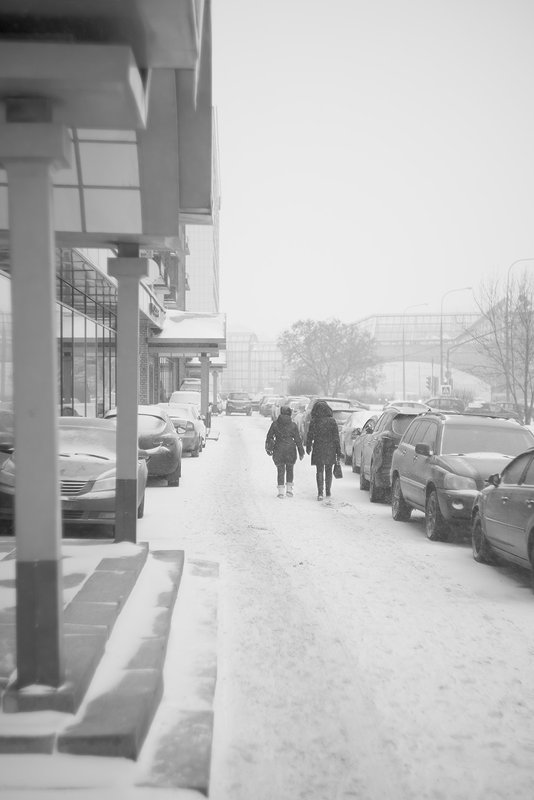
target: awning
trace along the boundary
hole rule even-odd
[[[167,310],[166,316],[161,332],[148,339],[149,349],[171,357],[190,357],[205,354],[212,356],[218,356],[219,352],[226,349],[226,315],[221,313],[176,311]]]

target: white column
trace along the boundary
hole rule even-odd
[[[210,424],[209,405],[209,356],[203,352],[200,357],[201,375],[201,413],[205,416],[206,424],[209,428]]]
[[[117,327],[117,463],[115,540],[136,542],[137,510],[138,419],[139,373],[139,280],[148,274],[148,258],[123,257],[108,259],[108,271],[118,282]]]
[[[62,628],[61,530],[58,457],[58,385],[55,289],[56,274],[51,173],[54,165],[68,166],[70,153],[70,142],[64,127],[46,123],[19,124],[7,123],[0,125],[0,160],[7,170],[8,186],[13,334],[13,385],[15,414],[16,476],[15,521],[17,556],[17,684],[19,688],[35,683],[58,687],[63,681]]]
[[[212,401],[214,404],[217,402],[218,394],[218,370],[213,368],[212,375],[213,384],[212,395]]]

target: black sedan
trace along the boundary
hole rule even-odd
[[[148,467],[148,477],[162,477],[166,479],[168,486],[178,486],[181,476],[182,454],[182,442],[167,412],[158,406],[152,405],[139,405],[138,410],[138,444],[140,451],[149,456]],[[117,408],[107,412],[105,418],[116,421],[117,413]]]
[[[99,418],[61,417],[59,421],[59,466],[62,521],[71,525],[93,525],[114,527],[115,519],[116,473],[116,428],[113,422]],[[13,520],[15,485],[15,455],[12,447],[0,443],[0,449],[3,459],[0,469],[0,521],[9,523]],[[138,518],[143,517],[147,469],[146,460],[143,454],[138,460],[137,495]]]
[[[481,563],[493,563],[497,558],[534,570],[534,446],[515,457],[502,471],[489,477],[488,486],[479,493],[473,509],[472,524],[472,547],[475,560]]]

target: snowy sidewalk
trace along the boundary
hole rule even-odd
[[[212,704],[216,675],[217,564],[201,560],[184,560],[181,549],[150,550],[146,556],[146,545],[66,541],[63,546],[65,619],[75,614],[77,636],[86,624],[86,631],[104,630],[108,641],[90,684],[74,714],[62,710],[29,710],[0,714],[0,795],[4,798],[22,798],[38,789],[46,796],[57,796],[58,790],[80,790],[84,797],[115,797],[158,797],[171,789],[174,797],[191,795],[190,789],[207,793],[213,723]],[[0,666],[4,674],[14,667],[13,637],[14,609],[14,561],[12,549],[2,543],[0,554]],[[133,558],[145,562],[134,578],[130,593],[124,582],[124,565]],[[44,698],[36,686],[29,696],[28,708],[40,708],[30,698]],[[102,635],[89,637],[96,647],[102,647]],[[110,608],[118,606],[115,619],[110,620]],[[105,615],[110,630],[101,625]]]

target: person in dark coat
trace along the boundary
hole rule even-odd
[[[282,406],[278,417],[271,425],[267,434],[265,444],[266,454],[271,455],[277,468],[277,481],[278,497],[283,498],[287,492],[287,497],[293,497],[294,466],[297,458],[297,450],[301,461],[304,456],[304,449],[297,425],[293,422],[291,408],[287,406]]]
[[[316,466],[316,478],[318,494],[317,500],[323,500],[323,492],[325,489],[327,498],[331,496],[332,474],[333,466],[341,457],[341,450],[338,427],[334,419],[330,406],[324,401],[317,401],[313,408],[306,443],[306,452],[311,455],[311,464]]]

